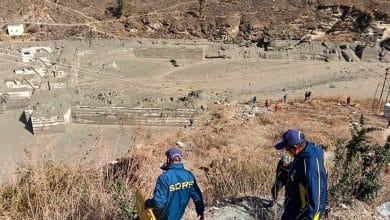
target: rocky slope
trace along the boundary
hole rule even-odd
[[[158,38],[205,38],[213,40],[237,41],[242,39],[247,40],[257,40],[262,38],[283,39],[320,39],[342,41],[366,40],[373,41],[377,38],[382,38],[383,30],[379,23],[386,24],[390,23],[390,2],[385,0],[370,0],[366,1],[350,0],[345,1],[327,0],[222,0],[200,0],[188,1],[158,0],[152,2],[143,0],[125,1],[121,11],[122,15],[118,16],[117,0],[71,0],[67,1],[55,0],[20,0],[14,1],[6,0],[0,2],[0,22],[4,25],[11,22],[25,22],[30,36],[26,37],[40,40],[47,39],[60,39],[73,37],[111,37],[124,38],[136,36]]]

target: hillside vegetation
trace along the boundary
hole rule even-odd
[[[198,179],[208,205],[212,205],[227,198],[239,198],[245,196],[255,196],[263,198],[270,198],[269,192],[274,180],[274,173],[279,155],[273,147],[284,130],[291,127],[297,127],[303,130],[309,139],[320,144],[329,151],[336,151],[335,169],[329,164],[330,186],[333,192],[330,198],[328,219],[340,218],[349,219],[353,216],[377,216],[372,208],[388,199],[390,188],[386,184],[390,179],[389,175],[384,172],[383,165],[389,161],[389,143],[385,145],[388,132],[384,127],[385,123],[381,117],[371,113],[371,101],[360,100],[353,106],[345,106],[338,96],[332,98],[317,98],[310,101],[297,100],[282,105],[282,109],[276,113],[262,109],[262,114],[251,115],[249,106],[244,103],[222,103],[215,106],[195,123],[195,127],[183,129],[177,133],[170,134],[157,143],[149,143],[152,135],[147,127],[134,127],[134,139],[127,156],[110,163],[102,152],[98,158],[90,158],[88,152],[83,160],[71,163],[50,160],[50,151],[45,155],[46,161],[37,162],[38,155],[26,148],[26,162],[19,167],[19,174],[15,176],[15,182],[2,185],[0,189],[0,218],[7,219],[126,219],[135,217],[133,191],[139,187],[148,197],[152,193],[156,179],[160,172],[159,168],[164,161],[164,151],[178,140],[185,153],[185,163],[188,168],[193,170]],[[374,181],[371,189],[358,187],[354,190],[370,190],[375,193],[367,197],[349,192],[347,187],[354,187],[368,179],[365,167],[377,175],[379,183]],[[352,215],[338,209],[340,204],[349,202],[353,205],[359,200],[366,203],[358,203],[360,210],[354,210]],[[354,171],[361,173],[352,178],[338,168],[352,159]],[[103,140],[99,140],[98,145],[91,147],[91,151],[103,152],[106,147]],[[375,150],[373,164],[368,166],[364,156]],[[193,213],[189,208],[186,215],[190,220]],[[365,115],[364,124],[361,123],[361,115]]]

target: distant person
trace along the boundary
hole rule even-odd
[[[269,109],[269,104],[268,100],[265,100],[265,107],[268,111]]]
[[[386,167],[385,168],[385,173],[388,174],[390,173],[390,163],[387,163]]]
[[[308,97],[308,91],[305,91],[304,98],[305,96],[304,101],[307,101]]]
[[[350,105],[351,103],[351,97],[349,95],[347,98],[347,105]]]
[[[287,95],[286,93],[283,97],[283,102],[286,103],[287,103]]]
[[[312,92],[310,91],[308,91],[308,99],[312,98],[311,97]]]
[[[282,187],[287,185],[288,179],[288,175],[291,164],[291,157],[290,157],[287,155],[283,155],[279,161],[277,165],[276,174],[276,179],[274,184],[271,190],[272,200],[273,198],[273,203],[274,205],[277,201],[278,193],[282,188]]]
[[[252,102],[253,108],[256,108],[256,105],[257,99],[255,95],[252,99]]]
[[[275,112],[276,112],[280,110],[280,107],[278,102],[276,102],[275,107],[274,106]]]
[[[156,185],[152,199],[145,200],[145,204],[146,208],[152,208],[157,209],[157,220],[177,220],[181,219],[189,202],[190,198],[194,201],[196,212],[200,220],[204,220],[204,204],[201,191],[198,186],[194,175],[189,171],[185,169],[183,163],[181,162],[182,158],[182,154],[180,149],[174,146],[165,153],[167,159],[165,164],[161,167],[165,172],[159,176]]]
[[[284,220],[293,220],[298,219],[302,220],[306,219],[319,220],[324,216],[327,198],[327,176],[324,164],[324,153],[322,148],[318,145],[306,141],[305,136],[300,130],[294,129],[290,129],[283,134],[283,141],[274,146],[278,150],[285,149],[287,153],[295,157],[289,171],[289,176],[287,186],[287,195],[284,212],[281,219]]]
[[[261,44],[260,44],[262,48],[263,46],[264,50],[264,51],[268,51],[268,47],[270,46],[270,40],[268,36],[264,36],[261,40]]]

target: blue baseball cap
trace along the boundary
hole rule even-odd
[[[289,129],[288,131],[283,134],[283,141],[275,145],[275,149],[280,150],[285,149],[283,148],[289,147],[294,145],[299,144],[305,141],[305,138],[304,133],[297,129]]]
[[[169,160],[173,160],[176,157],[182,158],[182,153],[180,149],[175,146],[172,147],[166,151],[165,155],[166,155]]]

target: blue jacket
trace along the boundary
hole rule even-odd
[[[323,151],[321,147],[312,143],[308,143],[306,147],[297,155],[292,163],[289,173],[289,177],[287,185],[287,196],[285,206],[285,210],[282,217],[282,220],[294,220],[298,219],[311,220],[318,220],[324,215],[327,198],[327,174],[324,166]]]
[[[183,216],[185,209],[189,202],[190,198],[194,201],[196,209],[197,215],[203,215],[204,209],[202,194],[196,182],[194,175],[189,171],[185,169],[183,163],[171,164],[164,168],[165,172],[159,176],[156,185],[154,192],[153,199],[148,199],[145,203],[146,208],[156,208],[159,212],[157,219],[162,220],[179,220]]]

